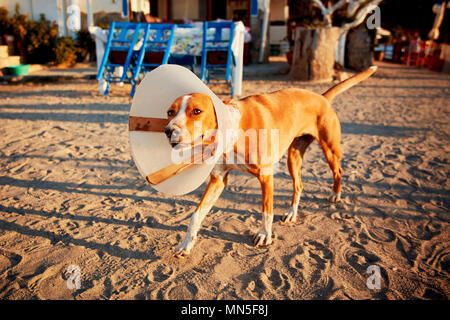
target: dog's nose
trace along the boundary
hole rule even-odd
[[[165,135],[170,139],[172,134],[172,130],[168,127],[166,127],[165,130]]]

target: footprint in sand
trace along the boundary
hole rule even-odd
[[[339,221],[344,222],[349,219],[353,218],[353,216],[351,213],[345,212],[335,211],[329,215],[331,219]]]
[[[155,282],[162,282],[170,278],[174,273],[173,269],[169,266],[165,264],[162,264],[157,266],[155,270],[154,270],[146,277],[146,281],[150,282],[148,283]]]
[[[415,264],[419,269],[427,270],[426,272],[430,274],[435,277],[438,275],[448,279],[450,272],[450,249],[447,244],[442,238],[437,237],[431,241],[428,241],[423,244],[418,255],[416,259]]]
[[[327,278],[325,275],[333,263],[334,257],[332,252],[324,244],[311,240],[306,240],[302,247],[304,249],[299,248],[291,255],[286,258],[288,265],[288,269],[290,276],[294,279],[301,280],[301,282],[306,281],[310,284],[314,285]]]
[[[415,165],[415,166],[419,165],[423,163],[422,157],[418,155],[407,155],[405,159],[407,163],[407,164],[411,165]]]
[[[323,277],[323,273],[327,271],[333,262],[333,253],[324,245],[318,242],[311,240],[305,242],[305,253],[308,257],[309,267],[307,264],[304,270],[309,271],[310,283],[312,284],[316,282]]]
[[[289,275],[293,278],[295,278],[302,281],[304,277],[303,274],[304,268],[303,263],[305,262],[304,255],[303,257],[304,252],[301,246],[300,246],[296,248],[296,250],[291,254],[283,257],[284,263],[287,267]]]
[[[195,284],[188,282],[181,285],[174,285],[174,283],[171,283],[157,291],[157,293],[152,295],[152,299],[154,298],[158,299],[179,300],[191,300],[195,299],[198,293],[198,288]]]
[[[395,239],[395,235],[394,232],[388,229],[372,226],[367,232],[368,238],[373,241],[378,243],[383,242],[391,242]]]
[[[351,245],[343,250],[343,257],[346,262],[355,270],[360,274],[364,274],[369,266],[376,263],[376,262],[381,261],[379,257],[366,251],[364,247],[356,243],[352,243]]]
[[[13,252],[8,251],[1,248],[0,249],[0,275],[7,271],[11,269],[20,263],[22,259],[22,256]]]

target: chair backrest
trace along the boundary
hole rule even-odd
[[[136,23],[120,22],[111,22],[110,29],[107,41],[105,47],[105,51],[97,77],[97,79],[102,78],[106,65],[111,64],[119,65],[124,67],[124,77],[132,56],[134,47],[139,36],[139,32],[144,33],[141,29],[141,25]]]
[[[144,24],[145,31],[143,37],[142,45],[139,52],[136,62],[136,66],[133,74],[133,78],[137,78],[143,65],[146,66],[157,66],[163,64],[167,64],[170,54],[170,48],[173,42],[175,25],[174,24],[158,23],[153,23],[149,24]],[[163,56],[160,62],[148,63],[144,61],[146,54],[152,52],[156,52],[163,53]]]
[[[111,27],[110,37],[111,41],[111,49],[122,50],[126,50],[128,51],[131,46],[135,44],[137,39],[139,38],[139,34],[142,36],[145,30],[141,29],[142,25],[138,23],[120,22],[112,22]]]
[[[206,75],[206,69],[211,66],[223,67],[225,65],[226,69],[225,76],[225,80],[229,82],[231,75],[231,66],[233,57],[231,48],[233,39],[235,26],[234,22],[204,22],[203,27],[203,43],[202,52],[201,73],[200,77],[203,81],[207,80]],[[227,51],[226,64],[215,63],[211,65],[208,62],[208,52],[213,51]]]
[[[147,24],[146,31],[144,35],[144,41],[143,45],[146,51],[150,52],[155,51],[165,51],[168,46],[173,38],[174,34],[175,24],[157,23]]]
[[[203,49],[209,50],[227,50],[231,49],[231,43],[233,38],[234,28],[234,22],[229,22],[226,21],[222,22],[204,22],[203,31],[203,43],[206,44]]]

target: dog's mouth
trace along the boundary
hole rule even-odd
[[[181,141],[177,142],[168,140],[170,144],[173,149],[178,151],[179,150],[190,148],[195,148],[195,147],[203,144],[203,140],[204,136],[203,134],[200,136],[192,142],[186,143],[185,143]]]

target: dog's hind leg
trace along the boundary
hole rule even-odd
[[[341,156],[340,148],[338,142],[336,143],[330,144],[325,141],[320,141],[319,143],[322,148],[324,154],[331,170],[333,174],[333,195],[328,199],[332,202],[339,202],[341,199],[341,180],[343,172],[340,164]]]
[[[328,199],[332,202],[339,202],[341,198],[341,179],[343,171],[340,164],[341,156],[340,144],[341,134],[341,128],[339,120],[335,112],[330,108],[328,113],[317,121],[320,123],[318,135],[318,140],[329,166],[333,174],[333,195]]]
[[[289,210],[285,213],[281,219],[284,222],[289,223],[294,223],[297,219],[297,212],[300,199],[303,188],[303,185],[301,179],[301,168],[303,160],[303,157],[306,151],[310,144],[314,141],[313,137],[309,135],[299,137],[295,138],[288,150],[288,159],[287,163],[290,174],[293,180],[293,196]]]
[[[220,196],[227,183],[228,170],[214,168],[210,176],[210,181],[196,210],[192,215],[185,238],[179,246],[175,250],[175,256],[180,257],[187,256],[190,252],[195,243],[199,229],[200,229],[202,221]]]

